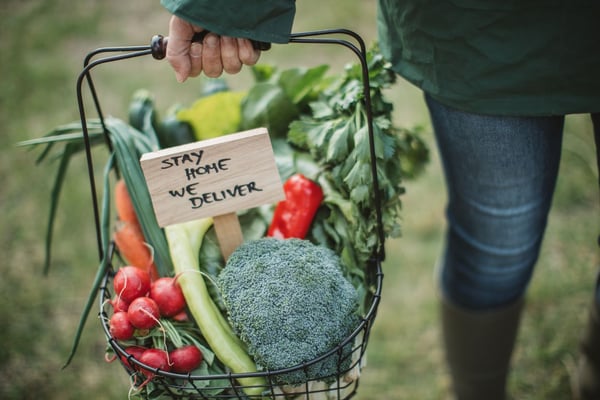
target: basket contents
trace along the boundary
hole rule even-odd
[[[118,219],[113,235],[113,239],[121,254],[128,263],[139,267],[147,271],[152,279],[157,279],[159,275],[155,265],[151,249],[147,244],[126,186],[125,182],[121,179],[116,182],[114,189],[114,201]]]
[[[312,223],[314,217],[320,206],[323,199],[323,192],[320,186],[315,182],[307,178],[301,174],[294,174],[284,183],[283,187],[285,195],[285,200],[279,202],[275,208],[272,220],[266,235],[271,237],[284,238],[305,238]]]
[[[132,96],[127,123],[115,117],[85,120],[91,145],[110,150],[103,181],[101,227],[101,262],[75,336],[72,358],[92,302],[100,291],[102,323],[108,339],[107,358],[119,360],[131,374],[132,394],[143,397],[261,399],[266,398],[339,399],[352,394],[358,378],[374,312],[372,308],[381,277],[372,275],[383,245],[373,203],[374,195],[368,125],[360,65],[350,64],[338,75],[328,76],[326,66],[280,70],[264,64],[252,68],[256,81],[246,92],[231,92],[222,80],[210,80],[200,99],[189,107],[174,105],[165,118],[160,119],[151,93],[144,88]],[[238,212],[244,242],[227,258],[222,257],[211,217],[159,227],[140,165],[140,156],[159,149],[258,127],[267,127],[287,200]],[[367,55],[371,88],[371,104],[382,230],[386,237],[398,236],[403,178],[416,177],[428,159],[427,149],[416,130],[397,128],[392,121],[392,107],[383,94],[396,77],[375,46]],[[74,123],[58,127],[44,137],[23,144],[47,146],[40,159],[48,157],[57,142],[65,144],[61,166],[82,148],[81,124]],[[52,219],[65,170],[60,168],[54,186],[48,240],[50,246]],[[109,217],[114,204],[118,218]]]
[[[339,258],[331,250],[300,239],[281,240],[272,238],[261,238],[242,244],[232,255],[219,275],[217,281],[224,305],[234,330],[248,347],[249,353],[261,369],[279,370],[317,358],[345,340],[358,325],[358,296],[355,288],[342,276]],[[343,348],[338,357],[331,357],[308,368],[274,377],[276,384],[297,385],[312,380],[334,381],[340,369],[344,371],[350,367],[352,343]]]

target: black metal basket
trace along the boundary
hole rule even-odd
[[[242,373],[227,373],[216,375],[179,374],[154,368],[140,362],[127,352],[123,346],[110,333],[108,322],[111,311],[109,301],[112,297],[111,281],[115,271],[113,258],[115,247],[111,246],[107,272],[100,288],[100,320],[108,343],[134,381],[139,382],[145,378],[141,371],[153,374],[152,382],[153,388],[169,398],[177,399],[351,399],[357,392],[360,370],[366,362],[365,355],[371,329],[376,316],[381,297],[383,275],[381,264],[384,258],[384,235],[376,165],[369,79],[365,45],[361,37],[353,31],[341,29],[291,34],[290,43],[330,44],[343,46],[349,49],[357,56],[361,63],[365,102],[367,113],[374,198],[373,206],[376,212],[379,241],[378,249],[365,267],[367,284],[375,289],[367,295],[365,307],[366,313],[350,335],[325,354],[302,364],[279,370]],[[103,121],[103,115],[91,75],[92,69],[102,64],[149,55],[158,60],[165,57],[165,42],[162,36],[155,36],[149,46],[106,47],[94,50],[85,57],[83,69],[77,81],[77,97],[83,132],[98,245],[101,262],[104,257],[101,232],[100,212],[89,136],[82,87],[87,83],[99,120]],[[334,360],[338,367],[335,376],[322,377],[327,383],[312,381],[290,388],[282,388],[276,384],[278,376],[298,371],[306,371],[314,364]],[[259,377],[264,378],[265,385],[249,387],[240,383],[240,378]],[[338,38],[345,35],[352,38],[355,42]],[[256,395],[247,395],[248,389],[252,389],[252,393],[261,392]],[[108,53],[113,54],[100,57]]]

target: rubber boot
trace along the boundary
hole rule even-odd
[[[593,301],[590,308],[588,324],[581,341],[581,357],[579,361],[577,376],[578,386],[578,395],[580,400],[596,400],[600,399],[600,310],[597,301]]]
[[[442,329],[447,361],[452,381],[453,390],[457,400],[504,400],[506,396],[506,386],[512,352],[514,347],[524,301],[521,299],[507,306],[490,311],[474,312],[465,310],[452,304],[445,300],[442,301]]]

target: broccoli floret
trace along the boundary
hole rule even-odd
[[[301,239],[288,239],[262,238],[244,243],[233,252],[218,277],[217,281],[229,319],[235,331],[246,345],[258,368],[265,370],[274,370],[292,367],[310,361],[336,347],[356,328],[359,321],[357,291],[342,274],[340,258],[329,249]],[[278,385],[293,385],[312,380],[334,381],[339,372],[350,367],[352,346],[351,342],[344,346],[340,354],[336,354],[306,368],[280,375],[276,379]]]

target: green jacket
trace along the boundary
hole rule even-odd
[[[600,14],[600,0],[379,0],[378,21],[379,44],[384,54],[391,62],[396,72],[441,102],[464,111],[498,115],[554,115],[576,113],[600,112],[600,28],[596,27]],[[295,0],[265,0],[258,2],[235,0],[161,0],[162,4],[172,13],[217,33],[276,43],[287,43],[292,26],[295,10]]]
[[[161,4],[168,10],[181,18],[198,25],[217,34],[251,39],[263,42],[284,43],[288,42],[295,14],[295,0],[265,0],[255,1],[233,0],[161,0]]]

